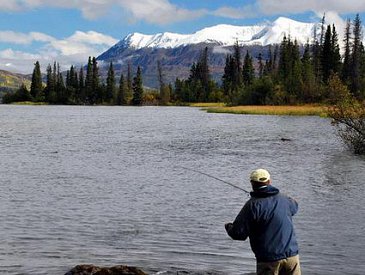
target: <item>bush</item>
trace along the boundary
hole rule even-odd
[[[337,127],[339,135],[347,146],[356,154],[365,154],[365,101],[361,102],[351,97],[347,97],[347,98],[339,102],[334,106],[329,108],[328,114],[333,120],[333,124]]]
[[[14,102],[31,101],[32,101],[32,97],[30,93],[24,84],[14,93],[11,93],[9,92],[3,96],[2,102],[5,104],[9,104]]]

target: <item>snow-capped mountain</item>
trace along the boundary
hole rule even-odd
[[[156,73],[156,67],[157,61],[161,61],[166,79],[166,81],[171,82],[178,78],[186,78],[189,74],[191,65],[198,60],[200,54],[205,47],[209,47],[209,63],[212,76],[217,78],[221,77],[225,63],[226,54],[232,52],[232,47],[237,41],[242,47],[242,55],[247,50],[255,59],[260,53],[265,58],[268,52],[267,45],[280,44],[284,36],[290,37],[292,40],[296,39],[299,44],[304,44],[308,42],[312,43],[314,34],[320,35],[320,24],[298,22],[284,17],[280,17],[274,22],[251,26],[246,26],[218,25],[202,29],[192,34],[179,34],[166,32],[152,35],[147,35],[139,33],[130,34],[116,44],[97,58],[100,63],[108,64],[112,61],[115,64],[116,74],[125,73],[128,62],[134,67],[141,66],[143,74],[144,84],[151,87],[156,87],[158,84]]]
[[[175,48],[188,45],[203,43],[212,43],[224,46],[232,46],[237,40],[240,45],[258,45],[265,46],[271,44],[276,44],[280,43],[285,35],[297,40],[299,44],[304,44],[308,41],[312,41],[315,28],[319,28],[319,24],[298,22],[284,17],[281,17],[273,22],[259,25],[249,26],[218,25],[211,27],[205,28],[192,34],[160,33],[152,35],[146,35],[139,33],[129,34],[112,48],[125,48],[127,47],[135,49],[150,48]]]

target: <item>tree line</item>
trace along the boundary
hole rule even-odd
[[[320,34],[314,33],[314,43],[307,42],[303,48],[289,36],[285,36],[279,45],[270,46],[264,60],[263,53],[254,58],[247,50],[242,58],[242,50],[237,41],[233,48],[233,52],[226,56],[224,71],[220,86],[211,80],[207,58],[207,48],[202,52],[198,61],[192,65],[189,78],[185,80],[176,79],[174,95],[176,100],[187,102],[212,101],[223,101],[231,105],[247,104],[252,105],[261,105],[268,104],[273,105],[290,104],[323,103],[332,104],[336,99],[337,95],[330,89],[330,82],[339,81],[348,87],[352,95],[358,99],[365,99],[365,52],[362,38],[361,21],[358,14],[353,21],[347,20],[344,41],[344,53],[341,57],[337,31],[335,25],[325,25],[323,16]]]
[[[91,105],[98,104],[121,105],[140,105],[147,102],[165,105],[171,103],[179,104],[193,102],[224,102],[230,105],[246,104],[251,105],[261,105],[268,104],[272,105],[314,103],[322,103],[333,104],[337,99],[338,95],[331,88],[333,83],[339,82],[347,87],[352,95],[358,99],[365,99],[365,53],[362,37],[361,21],[358,14],[353,21],[347,20],[344,38],[344,53],[341,57],[338,34],[334,24],[325,26],[323,17],[319,35],[314,31],[312,43],[301,46],[289,36],[285,36],[279,45],[270,46],[264,58],[262,53],[255,57],[247,51],[242,54],[243,48],[236,42],[231,53],[226,56],[224,71],[219,83],[211,78],[209,64],[209,48],[205,48],[196,62],[192,64],[188,79],[176,79],[174,85],[165,82],[161,61],[157,65],[157,75],[159,82],[159,91],[147,93],[144,92],[141,68],[137,69],[136,75],[133,77],[130,63],[128,66],[126,75],[121,74],[117,86],[113,63],[110,63],[105,81],[100,80],[99,69],[96,59],[89,57],[87,65],[78,70],[73,66],[68,70],[65,77],[61,74],[59,65],[55,62],[52,66],[48,64],[45,86],[42,81],[39,62],[35,63],[30,91],[23,85],[15,94],[8,94],[3,98],[3,102],[31,100],[53,104],[80,104]]]
[[[142,79],[142,72],[139,66],[135,75],[133,78],[131,65],[128,63],[127,75],[120,74],[119,85],[116,85],[116,77],[112,61],[109,66],[106,81],[105,83],[100,81],[99,69],[97,61],[95,57],[89,57],[85,72],[82,66],[78,71],[73,65],[67,70],[65,78],[61,73],[59,64],[55,61],[52,67],[49,63],[47,67],[45,86],[44,86],[39,61],[36,62],[33,70],[30,90],[23,84],[14,94],[8,93],[3,98],[3,103],[7,103],[19,101],[23,101],[44,102],[52,104],[94,105],[96,104],[119,105],[141,105],[143,100],[143,95],[144,91]]]

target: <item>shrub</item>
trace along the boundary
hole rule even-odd
[[[347,97],[347,98],[339,102],[335,105],[329,108],[328,114],[333,120],[333,124],[337,127],[339,135],[347,146],[356,154],[365,154],[365,101],[361,102],[351,97]]]

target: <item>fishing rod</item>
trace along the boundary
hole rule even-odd
[[[248,194],[250,193],[250,192],[242,188],[227,181],[223,180],[219,178],[206,173],[201,171],[190,168],[189,168],[182,166],[177,166],[186,170],[192,171],[206,176],[214,179],[227,184]]]

